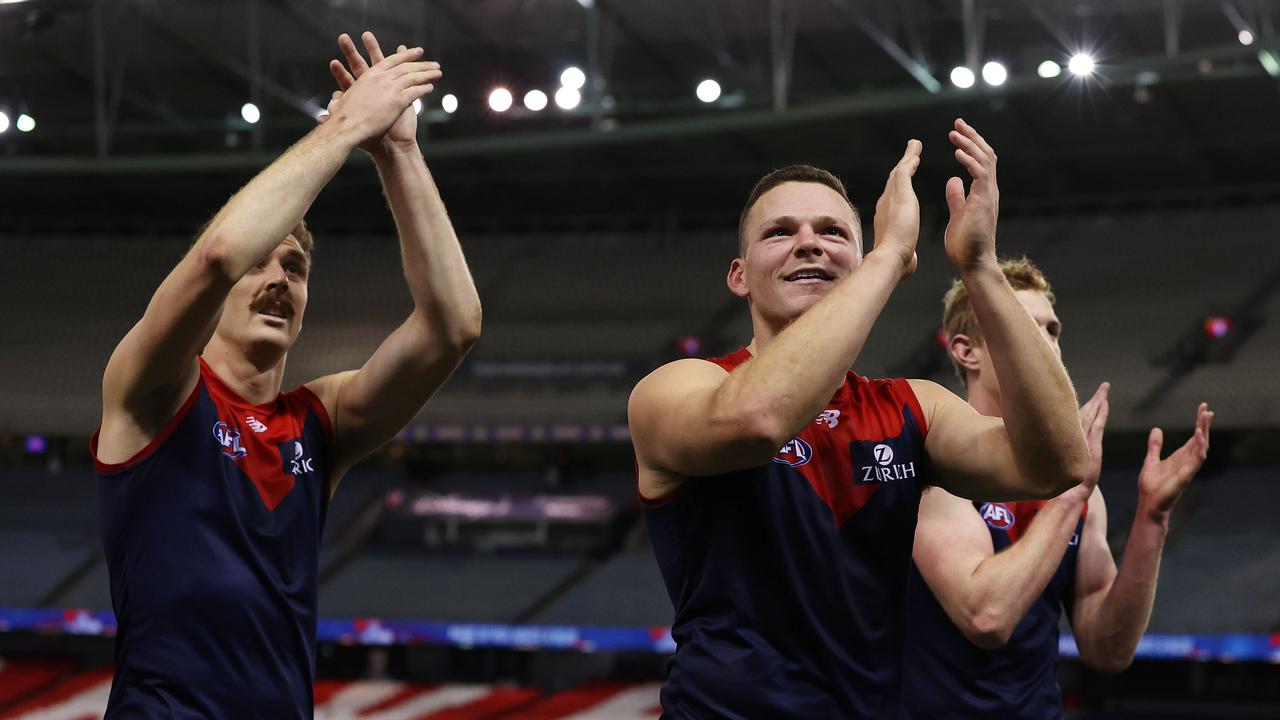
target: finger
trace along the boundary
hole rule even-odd
[[[919,166],[920,158],[921,143],[914,139],[909,141],[906,152],[900,161],[893,176],[897,186],[896,191],[904,193],[913,193],[912,179]]]
[[[406,102],[411,104],[413,100],[420,99],[434,90],[434,84],[423,84],[405,88],[402,92],[401,98],[406,100]]]
[[[369,65],[356,47],[350,36],[344,33],[339,36],[339,47],[346,61],[352,75],[355,79],[361,77],[364,72],[369,69]]]
[[[988,176],[988,171],[978,160],[960,148],[955,151],[956,159],[968,170],[970,175],[976,183],[982,182],[986,180]]]
[[[369,55],[371,64],[376,64],[384,59],[384,55],[373,33],[369,31],[365,31],[361,37],[365,48]]]
[[[420,46],[413,48],[409,48],[386,57],[381,62],[377,63],[377,67],[381,70],[386,70],[417,59],[422,56],[423,50]]]
[[[953,131],[947,135],[949,139],[956,148],[963,151],[981,164],[989,169],[989,156],[975,143],[969,138],[957,132]]]
[[[429,61],[422,61],[420,62],[407,62],[399,65],[388,71],[392,77],[402,77],[408,74],[431,71],[442,72],[439,62]]]
[[[1099,404],[1098,412],[1094,419],[1092,428],[1100,440],[1105,430],[1106,424],[1109,417],[1109,402],[1104,398]]]
[[[429,83],[440,78],[442,74],[440,70],[430,70],[426,71],[405,74],[399,80],[401,87],[405,88]]]
[[[961,118],[957,118],[955,128],[967,138],[976,144],[993,163],[996,159],[996,155],[993,149],[975,128],[967,123]]]
[[[329,69],[331,73],[341,90],[346,90],[354,83],[354,79],[343,64],[337,59],[330,60]]]
[[[964,185],[962,180],[958,177],[953,177],[948,180],[945,193],[946,199],[950,214],[953,218],[958,216],[963,213],[965,202]]]
[[[1159,462],[1163,441],[1163,434],[1161,428],[1153,428],[1149,433],[1147,454],[1143,465],[1150,464]]]

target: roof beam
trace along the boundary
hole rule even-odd
[[[942,86],[928,69],[908,53],[890,36],[875,23],[866,13],[859,0],[829,0],[833,5],[844,14],[865,34],[891,58],[919,82],[924,89],[933,94],[941,92]]]

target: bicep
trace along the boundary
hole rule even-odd
[[[103,376],[103,399],[107,409],[119,408],[131,415],[145,417],[167,408],[198,371],[195,359],[211,336],[220,316],[223,303],[233,283],[220,271],[216,262],[204,255],[197,246],[187,253],[163,281],[153,296],[142,317],[130,330],[113,351]]]
[[[994,555],[994,547],[985,525],[970,501],[955,496],[940,488],[929,488],[922,494],[913,550],[913,559],[922,576],[933,592],[950,612],[953,604],[958,601],[981,561]]]
[[[752,419],[728,412],[717,396],[730,374],[721,368],[705,360],[677,360],[656,370],[640,382],[633,391],[628,404],[629,425],[638,460],[645,468],[688,476],[705,476],[758,465],[766,453],[776,453],[777,448],[770,448],[772,441],[753,430]]]
[[[927,416],[929,430],[925,440],[925,449],[934,468],[938,485],[955,495],[975,500],[1004,501],[1037,497],[1024,481],[1018,468],[1004,423],[1001,418],[981,415],[968,403],[937,383],[912,379],[911,385]]]
[[[332,418],[337,465],[344,470],[392,438],[411,421],[453,372],[465,353],[465,349],[455,352],[448,346],[433,339],[429,330],[414,317],[410,317],[386,338],[359,370],[341,372],[307,384],[321,399]]]

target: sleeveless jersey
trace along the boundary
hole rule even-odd
[[[897,718],[908,574],[921,488],[927,483],[924,451],[925,419],[907,380],[869,380],[850,372],[824,411],[763,466],[709,477],[689,478],[673,496],[645,503],[645,514],[661,573],[675,610],[672,633],[677,645],[661,695],[665,718]],[[730,371],[752,357],[745,348],[713,362]]]
[[[109,572],[112,603],[118,622],[114,676],[106,718],[312,718],[319,546],[329,497],[327,454],[331,445],[330,421],[320,400],[304,386],[257,406],[238,398],[200,358],[200,379],[180,410],[150,444],[123,464],[97,463],[101,531]],[[97,458],[97,433],[90,446]]]
[[[907,672],[903,681],[904,718],[932,719],[993,717],[1030,720],[1061,717],[1061,697],[1057,666],[1060,622],[1064,606],[1069,612],[1073,606],[1078,547],[1087,511],[1086,506],[1055,575],[1016,627],[1007,644],[995,650],[984,650],[970,643],[948,616],[913,563],[911,575],[911,603],[906,654]],[[1024,534],[1045,501],[1024,501],[1003,503],[973,503],[989,529],[995,552],[1002,552]]]

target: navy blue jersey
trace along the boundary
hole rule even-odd
[[[97,463],[101,529],[109,572],[112,601],[118,624],[114,676],[106,718],[312,718],[319,546],[328,502],[330,424],[320,399],[302,387],[263,405],[251,405],[234,394],[200,359],[200,379],[179,412],[144,450],[122,464]]]
[[[904,718],[936,719],[959,718],[1045,719],[1061,717],[1061,694],[1058,682],[1058,650],[1060,621],[1064,607],[1070,612],[1074,601],[1076,563],[1086,506],[1060,565],[1048,585],[1018,624],[1006,645],[991,651],[974,646],[952,622],[913,564],[906,658],[907,671],[903,680]],[[988,525],[995,552],[1002,552],[1024,534],[1045,500],[1002,503],[974,503],[975,510]]]
[[[869,380],[850,373],[827,407],[766,465],[716,476],[689,479],[673,496],[645,503],[645,514],[660,569],[675,611],[672,633],[677,645],[661,695],[665,718],[897,718],[908,574],[921,487],[925,484],[925,421],[917,400],[906,380]],[[730,371],[751,357],[746,349],[713,361]]]

